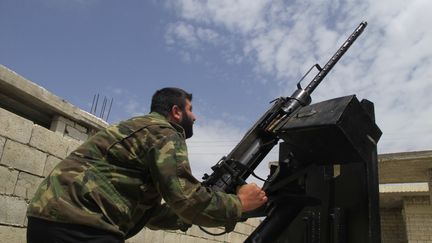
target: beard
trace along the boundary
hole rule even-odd
[[[185,115],[183,117],[179,124],[184,130],[185,132],[186,139],[192,137],[193,133],[193,124],[194,122],[191,117],[190,117],[184,112]]]

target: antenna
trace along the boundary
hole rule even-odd
[[[93,97],[92,105],[90,111],[90,113],[108,122],[108,120],[111,110],[113,103],[114,98],[111,98],[109,104],[110,102],[108,109],[107,108],[108,102],[109,100],[110,99],[105,96],[104,97],[101,106],[100,110],[98,112],[99,94],[95,94]],[[106,118],[105,116],[105,112],[107,112]],[[99,113],[99,116],[96,114]]]

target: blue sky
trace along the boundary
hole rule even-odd
[[[167,30],[176,21],[175,11],[158,2],[144,1],[130,1],[126,4],[119,1],[16,1],[2,0],[0,21],[2,29],[1,60],[3,64],[72,103],[89,111],[95,93],[115,99],[110,122],[115,122],[135,114],[148,112],[149,100],[154,90],[166,86],[179,86],[195,94],[196,110],[206,108],[210,117],[220,112],[235,113],[242,109],[248,109],[251,114],[258,114],[243,104],[249,99],[256,99],[251,93],[248,98],[244,97],[251,80],[255,79],[255,86],[260,86],[247,64],[231,66],[224,61],[217,48],[210,46],[204,50],[196,46],[195,53],[190,52],[191,60],[186,60],[186,51],[180,50],[176,43],[168,43]],[[270,92],[266,91],[260,109],[266,108],[264,102],[270,99]]]
[[[167,86],[180,87],[194,93],[194,110],[198,117],[194,137],[188,141],[191,160],[199,172],[206,170],[222,156],[227,154],[246,131],[269,106],[268,102],[279,96],[288,96],[294,91],[296,82],[309,67],[316,63],[323,65],[361,21],[366,20],[369,24],[364,32],[312,96],[314,102],[356,93],[359,99],[367,98],[375,103],[377,122],[384,134],[379,144],[379,153],[430,150],[432,142],[432,81],[432,34],[430,30],[432,2],[427,0],[340,1],[336,0],[299,1],[229,0],[208,1],[188,0],[141,1],[87,0],[0,0],[0,63],[88,112],[95,93],[115,99],[109,121],[113,123],[133,115],[147,113],[151,96],[156,89]],[[272,152],[270,160],[275,158],[276,152]]]

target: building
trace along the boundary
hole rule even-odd
[[[432,242],[432,219],[431,194],[430,187],[432,180],[432,151],[421,151],[417,152],[411,152],[388,154],[383,154],[379,156],[379,164],[380,198],[382,237],[384,243],[413,242]]]

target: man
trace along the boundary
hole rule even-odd
[[[192,111],[192,95],[179,88],[165,88],[158,91],[153,95],[150,114],[133,118],[108,127],[90,138],[56,166],[47,178],[42,182],[30,204],[27,211],[28,221],[27,237],[29,243],[56,242],[121,242],[139,232],[144,226],[154,229],[186,229],[192,224],[204,226],[221,226],[235,223],[240,217],[242,213],[260,207],[268,200],[265,194],[256,184],[247,184],[239,188],[237,195],[228,194],[214,191],[201,185],[192,175],[189,165],[185,140],[193,135],[193,124],[196,118]],[[161,205],[161,198],[167,203]]]

